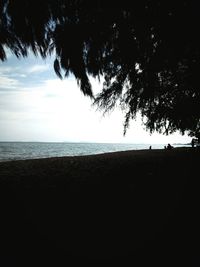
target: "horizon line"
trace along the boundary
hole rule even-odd
[[[145,143],[135,142],[137,143],[131,142],[119,142],[97,141],[38,141],[40,140],[34,141],[33,140],[31,141],[13,140],[0,140],[0,143],[78,143],[99,144],[126,144],[143,145],[162,145],[167,143]],[[188,145],[191,143],[179,143],[175,142],[177,143],[171,143],[174,145]]]

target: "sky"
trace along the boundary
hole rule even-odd
[[[183,143],[191,142],[191,138],[186,135],[182,136],[178,132],[172,135],[167,136],[156,133],[151,134],[145,130],[139,117],[135,120],[131,121],[130,126],[125,136],[123,134],[124,113],[119,109],[115,109],[112,113],[104,115],[102,111],[97,110],[92,104],[92,100],[88,97],[84,96],[77,85],[76,81],[72,75],[63,80],[59,79],[54,72],[53,65],[53,58],[49,58],[45,60],[31,55],[27,58],[18,59],[8,51],[8,57],[6,62],[0,62],[0,141],[33,141],[56,142],[93,142],[132,143],[141,144],[145,143],[152,144]],[[101,83],[97,80],[91,79],[93,90],[96,94],[101,88]]]

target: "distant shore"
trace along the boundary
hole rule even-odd
[[[38,266],[39,261],[43,267],[51,263],[59,265],[63,264],[73,266],[80,264],[92,264],[92,266],[130,262],[134,264],[141,263],[152,263],[164,266],[170,263],[173,258],[176,263],[184,263],[199,260],[199,253],[195,244],[199,239],[198,230],[199,226],[198,211],[200,202],[199,197],[198,181],[200,161],[200,150],[189,148],[175,148],[169,151],[159,149],[127,151],[86,156],[66,157],[18,161],[0,162],[0,200],[3,205],[1,222],[3,231],[1,242],[0,264],[6,262],[15,266]]]

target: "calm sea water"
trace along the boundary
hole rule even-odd
[[[109,152],[122,151],[131,150],[148,149],[150,144],[125,144],[103,143],[59,143],[25,142],[0,142],[0,161],[20,160],[29,159],[43,158],[54,157],[71,156],[86,155],[97,154]],[[162,148],[165,146],[161,144],[159,145],[152,145],[152,149],[157,149]]]

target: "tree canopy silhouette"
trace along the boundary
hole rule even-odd
[[[200,80],[200,38],[197,30],[200,20],[197,1],[170,1],[148,0],[132,1],[131,6],[125,0],[121,5],[116,1],[90,0],[45,0],[41,1],[35,0],[1,0],[0,5],[0,57],[2,61],[6,60],[5,48],[9,48],[17,57],[26,57],[31,50],[36,55],[40,55],[44,58],[50,55],[55,55],[54,68],[57,75],[61,78],[73,73],[83,93],[89,96],[93,97],[89,76],[98,77],[102,76],[104,80],[102,91],[95,97],[94,102],[100,108],[107,111],[112,109],[119,104],[126,113],[124,126],[126,131],[129,124],[130,119],[135,118],[137,111],[141,114],[145,125],[151,132],[155,130],[167,134],[179,129],[183,134],[186,130],[190,135],[198,135],[200,131]]]

